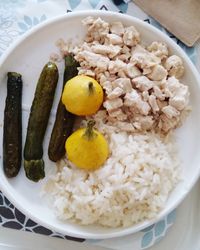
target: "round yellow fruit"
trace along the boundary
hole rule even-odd
[[[79,75],[69,80],[65,85],[64,90],[62,96],[62,101],[68,111],[74,114],[81,116],[87,115],[91,115],[97,112],[101,105],[103,101],[103,92],[102,88],[98,82],[94,79],[90,77],[83,75]]]
[[[78,167],[87,170],[94,170],[99,168],[105,162],[108,157],[109,153],[109,149],[108,144],[104,136],[98,131],[94,129],[93,130],[94,122],[95,121],[89,121],[88,124],[87,128],[83,128],[79,129],[76,131],[66,140],[65,147],[68,159]]]

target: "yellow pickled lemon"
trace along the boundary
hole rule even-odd
[[[102,88],[96,80],[90,77],[83,75],[79,75],[75,77],[74,77],[68,81],[65,85],[64,90],[62,96],[62,101],[68,111],[74,114],[81,116],[87,115],[91,115],[97,112],[101,105],[103,101],[103,92]]]
[[[104,136],[98,131],[94,129],[93,128],[93,127],[95,123],[94,121],[89,121],[87,126],[88,127],[79,129],[72,134],[66,141],[65,146],[66,152],[69,160],[73,163],[78,167],[87,170],[94,170],[99,168],[106,160],[108,156],[109,152],[108,144]]]

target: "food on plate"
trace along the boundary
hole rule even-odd
[[[51,199],[51,203],[57,217],[62,220],[71,220],[82,225],[97,224],[110,227],[127,227],[144,220],[154,218],[164,207],[170,193],[181,179],[181,167],[174,137],[174,132],[176,128],[182,125],[186,116],[189,112],[189,88],[184,83],[182,77],[184,73],[184,63],[180,57],[172,54],[165,43],[160,41],[154,41],[150,44],[146,44],[139,31],[133,26],[126,26],[117,21],[109,23],[100,18],[88,17],[81,21],[86,28],[86,34],[83,41],[78,44],[69,43],[59,40],[58,44],[62,56],[70,52],[79,63],[78,76],[70,80],[74,83],[71,90],[61,98],[64,104],[66,98],[72,98],[65,108],[72,107],[77,115],[85,115],[78,127],[83,127],[91,120],[95,121],[94,129],[100,133],[107,143],[107,147],[103,146],[104,152],[104,160],[97,169],[90,168],[97,160],[93,152],[99,148],[100,142],[96,146],[92,146],[90,140],[85,140],[83,144],[85,129],[81,128],[73,133],[66,141],[66,157],[57,163],[56,173],[48,177],[44,189],[46,196]],[[80,100],[89,98],[81,90],[89,87],[90,77],[92,82],[97,81],[103,90],[102,103],[95,111],[89,112],[93,102],[86,106]],[[70,84],[66,84],[65,88],[70,88]],[[78,85],[75,79],[80,79]],[[79,111],[84,108],[84,112]]]
[[[58,80],[58,70],[56,64],[49,61],[44,67],[41,73],[37,84],[35,93],[30,112],[27,131],[25,144],[24,151],[24,167],[27,178],[36,182],[45,177],[43,155],[43,141],[46,130],[51,109]]]
[[[3,163],[4,171],[7,177],[15,177],[18,173],[20,169],[21,165],[22,137],[22,109],[21,105],[22,93],[22,86],[23,86],[21,74],[14,72],[8,72],[7,77],[8,77],[7,82],[7,94],[4,113],[4,117],[3,140]]]
[[[93,128],[95,124],[94,120],[89,120],[86,128],[81,128],[76,131],[71,135],[68,138],[65,145],[66,149],[67,156],[70,161],[78,167],[87,170],[94,170],[99,168],[106,160],[108,158],[109,152],[108,144],[105,138],[100,132]]]
[[[129,132],[137,132],[154,131],[164,134],[168,134],[181,124],[183,119],[188,112],[189,92],[188,86],[184,84],[180,78],[184,73],[184,65],[182,59],[176,55],[171,55],[167,45],[163,42],[155,41],[150,44],[145,44],[139,33],[134,26],[125,26],[120,22],[114,22],[110,24],[100,18],[88,17],[83,20],[83,24],[87,29],[85,41],[76,46],[59,41],[59,45],[63,54],[68,50],[75,54],[75,58],[80,64],[79,71],[79,75],[86,75],[95,78],[101,85],[105,93],[103,105],[107,112],[108,116],[107,123],[115,126],[119,131],[123,130]]]
[[[57,109],[56,116],[49,144],[48,151],[48,155],[50,159],[51,160],[55,162],[61,159],[65,154],[65,142],[68,137],[72,132],[75,120],[75,115],[67,111],[60,98],[60,100]],[[63,86],[64,88],[65,83],[72,78],[78,74],[78,72],[77,68],[79,65],[75,59],[74,58],[72,54],[69,54],[64,57],[65,63],[65,67],[63,81]]]
[[[102,88],[98,82],[93,78],[88,76],[82,75],[78,75],[80,76],[76,76],[68,81],[65,86],[64,89],[62,96],[62,101],[68,111],[79,116],[90,115],[96,113],[100,107],[103,101],[103,92]]]
[[[179,168],[180,163],[177,156],[173,142],[165,143],[156,135],[150,133],[144,134],[135,134],[124,132],[115,133],[114,128],[106,133],[108,137],[110,152],[110,156],[102,167],[94,171],[87,171],[79,169],[66,159],[62,160],[58,165],[59,171],[51,176],[45,186],[45,192],[50,198],[52,206],[58,219],[67,221],[69,218],[76,223],[84,225],[93,224],[99,224],[104,226],[113,227],[130,226],[145,219],[153,219],[164,206],[169,194],[179,180],[180,173]]]
[[[170,76],[176,76],[174,77],[179,78],[183,75],[184,71],[183,63],[181,58],[175,55],[171,55],[173,56],[168,57],[165,63],[165,66],[168,71]]]

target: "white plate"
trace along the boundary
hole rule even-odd
[[[183,162],[182,166],[183,170],[184,179],[171,194],[164,209],[158,215],[155,220],[142,222],[132,227],[112,229],[94,226],[81,226],[70,223],[64,223],[56,219],[51,208],[50,210],[39,195],[41,187],[45,180],[36,184],[26,179],[22,168],[19,175],[13,179],[7,179],[3,173],[2,167],[0,171],[0,184],[2,190],[8,198],[18,209],[37,222],[53,230],[76,237],[89,238],[107,238],[121,236],[135,232],[144,228],[156,221],[168,213],[178,205],[190,190],[198,178],[200,170],[200,156],[198,149],[200,138],[199,128],[200,126],[200,107],[199,102],[200,98],[199,83],[199,76],[194,66],[180,47],[164,34],[148,24],[129,16],[116,13],[99,11],[84,11],[61,16],[44,23],[32,30],[23,37],[1,58],[0,67],[0,92],[2,96],[0,102],[0,114],[1,124],[3,124],[3,113],[6,94],[6,73],[9,71],[17,71],[22,73],[24,82],[23,97],[23,139],[25,138],[26,128],[28,119],[29,111],[32,101],[37,80],[43,65],[48,61],[50,53],[56,51],[55,44],[56,40],[61,37],[65,39],[72,38],[79,40],[84,34],[84,30],[81,24],[81,20],[88,15],[100,16],[109,21],[120,20],[126,25],[134,24],[138,29],[142,35],[142,39],[148,43],[155,40],[165,41],[170,48],[171,52],[183,57],[186,71],[183,81],[189,85],[191,94],[191,103],[193,110],[183,127],[177,131],[177,138],[179,145],[181,158]],[[62,77],[63,65],[59,64],[60,76],[59,87],[57,90],[57,97],[54,103],[54,111],[57,104],[60,94],[62,83]],[[54,165],[49,161],[45,151],[44,157],[46,164],[46,175]],[[44,145],[44,148],[47,149],[51,127],[49,125]],[[1,142],[2,140],[2,126],[1,128]]]

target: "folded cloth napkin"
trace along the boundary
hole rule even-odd
[[[72,11],[91,9],[95,9],[115,11],[125,13],[139,18],[153,25],[167,33],[163,27],[153,19],[149,17],[132,2],[127,3],[127,0],[116,6],[113,1],[107,0],[67,0],[69,1],[61,0],[56,1],[52,0],[22,0],[8,1],[4,0],[0,2],[0,57],[10,44],[18,37],[34,26],[49,18],[59,15],[65,14]],[[0,225],[6,227],[38,233],[55,237],[59,237],[68,240],[75,240],[77,241],[95,245],[103,246],[110,249],[131,250],[139,250],[147,248],[158,242],[161,238],[165,236],[168,230],[173,224],[175,220],[175,211],[172,212],[156,224],[149,227],[137,233],[123,237],[115,238],[117,239],[97,240],[87,240],[74,238],[57,233],[50,230],[39,225],[23,214],[8,201],[4,195],[0,192]],[[200,47],[189,48],[184,45],[175,37],[169,34],[188,54],[194,62],[196,59],[196,55]]]
[[[135,3],[140,7],[148,14],[155,18],[159,22],[173,34],[177,37],[184,43],[189,46],[193,46],[196,41],[200,38],[200,1],[198,0],[168,0],[162,1],[164,0],[134,0]]]

